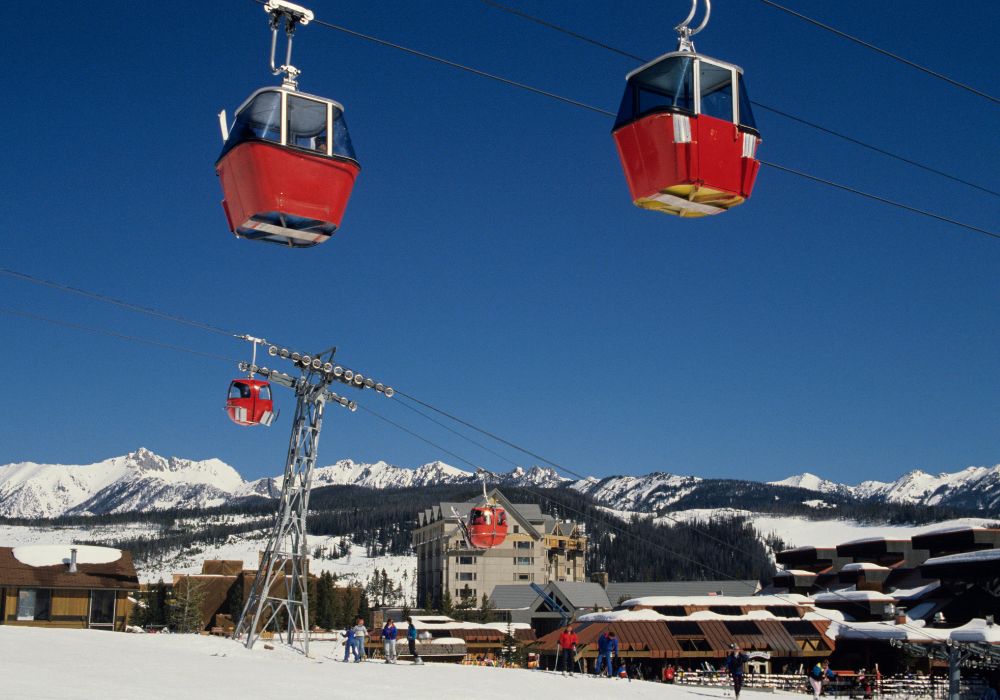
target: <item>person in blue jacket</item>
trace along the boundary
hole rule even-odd
[[[348,625],[345,632],[344,662],[348,662],[351,652],[354,651],[356,660],[357,658],[357,652],[354,646],[354,632],[352,626]]]
[[[414,624],[412,617],[407,617],[406,621],[408,625],[407,634],[408,649],[414,664],[421,664],[422,661],[416,652],[417,631]]]
[[[731,674],[736,700],[738,700],[743,685],[744,675],[744,667],[749,659],[748,655],[742,652],[736,644],[730,644],[730,651],[725,660],[725,668]]]
[[[394,623],[393,619],[389,617],[383,627],[382,632],[382,637],[384,648],[384,653],[385,663],[390,664],[395,664],[397,655],[396,646],[398,631]]]
[[[602,633],[598,639],[598,654],[595,666],[595,675],[601,675],[604,667],[609,678],[613,675],[613,658],[617,655],[618,649],[618,641],[614,631]]]

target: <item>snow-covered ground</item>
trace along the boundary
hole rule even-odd
[[[976,518],[962,518],[922,525],[896,525],[861,523],[854,520],[825,519],[815,520],[798,517],[760,514],[745,510],[723,509],[693,509],[669,513],[669,517],[656,518],[658,523],[672,525],[679,521],[706,521],[717,518],[736,515],[749,518],[762,537],[773,535],[781,538],[786,547],[803,546],[816,546],[829,547],[864,538],[877,537],[906,539],[921,533],[963,526],[983,526],[993,523],[996,519]]]
[[[498,700],[569,697],[579,700],[606,698],[664,698],[668,700],[726,697],[723,689],[700,687],[686,688],[642,681],[632,682],[576,676],[570,679],[550,672],[434,664],[416,667],[404,662],[389,667],[382,663],[342,664],[333,654],[338,648],[333,642],[311,644],[311,660],[278,645],[269,651],[259,642],[252,651],[229,639],[191,635],[137,635],[85,630],[66,630],[0,626],[0,648],[6,668],[14,670],[4,676],[3,697],[31,700],[77,698],[99,698],[111,700],[199,698],[210,696],[254,700],[292,695],[306,697],[405,697],[409,700],[446,700],[473,697],[483,700]],[[745,700],[765,700],[775,694],[744,690]]]

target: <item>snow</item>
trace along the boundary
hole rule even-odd
[[[923,563],[927,565],[936,564],[948,564],[978,562],[991,562],[1000,560],[1000,549],[988,549],[934,557],[927,560]]]
[[[989,623],[984,619],[974,619],[964,625],[953,629],[950,635],[951,639],[958,641],[975,642],[981,642],[995,644],[1000,644],[1000,628],[994,623]]]
[[[840,623],[835,631],[831,626],[832,633],[837,639],[846,638],[855,639],[906,640],[914,642],[943,641],[948,638],[949,630],[924,627],[923,621],[909,621],[904,625],[898,625],[890,621]]]
[[[799,594],[787,594],[779,596],[768,595],[752,596],[649,596],[636,598],[624,601],[617,607],[626,608],[641,606],[657,607],[664,606],[750,606],[754,607],[779,606],[786,607],[791,604],[812,605],[812,600],[806,596]]]
[[[577,617],[577,622],[625,622],[648,621],[663,621],[671,619],[651,609],[645,609],[641,610],[624,610],[590,613]]]
[[[877,591],[859,590],[843,591],[827,593],[819,593],[814,596],[815,603],[835,603],[847,601],[880,602],[893,603],[897,600],[892,596]]]
[[[743,511],[752,522],[754,526],[762,536],[774,535],[780,538],[789,549],[827,548],[862,539],[871,540],[874,533],[881,535],[874,539],[905,540],[915,535],[951,527],[982,527],[995,521],[982,518],[960,518],[927,525],[895,525],[862,523],[854,520],[814,520],[798,517],[759,514]]]
[[[34,567],[51,566],[61,564],[69,564],[71,560],[71,547],[67,545],[32,545],[28,546],[15,547],[12,552],[14,557],[22,563]],[[114,562],[120,559],[122,555],[121,550],[108,547],[85,545],[75,545],[78,564],[104,564]]]
[[[395,697],[402,694],[409,700],[435,700],[473,696],[480,700],[509,700],[513,698],[572,697],[576,700],[599,700],[611,697],[674,700],[697,700],[726,697],[724,688],[670,686],[653,682],[604,680],[581,676],[566,678],[550,672],[430,663],[418,667],[405,662],[394,665],[379,663],[341,664],[342,646],[333,642],[316,642],[311,645],[312,658],[305,658],[276,643],[273,650],[266,650],[262,641],[251,651],[231,639],[194,635],[130,634],[85,630],[48,629],[0,625],[0,643],[6,667],[18,670],[4,679],[4,696],[21,700],[61,698],[101,698],[107,700],[202,698],[209,694],[254,700],[287,696],[290,682],[301,697]],[[743,696],[763,700],[772,696],[746,689]]]
[[[857,562],[846,564],[840,570],[844,572],[861,571],[873,571],[888,572],[892,569],[870,562]]]
[[[799,577],[815,577],[819,575],[815,572],[805,570],[787,569],[785,570],[779,570],[776,572],[776,576],[785,575],[789,575]]]
[[[890,592],[895,597],[900,600],[914,598],[919,598],[939,588],[941,584],[939,581],[934,581],[925,585],[909,588],[897,588]]]

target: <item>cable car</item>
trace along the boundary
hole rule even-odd
[[[269,383],[266,381],[243,377],[232,380],[230,384],[226,405],[226,410],[230,419],[237,424],[243,426],[265,425],[270,426],[277,416],[273,408],[273,401]]]
[[[678,50],[663,55],[632,71],[626,77],[626,86],[612,132],[634,204],[643,208],[689,218],[718,214],[742,203],[750,197],[760,165],[755,155],[761,140],[755,124],[742,70],[739,66],[695,53],[690,37],[708,24],[708,9],[700,26],[693,30],[688,24],[695,14],[698,0],[692,0],[692,10],[685,22],[676,28],[680,36]]]
[[[215,166],[224,193],[223,206],[230,230],[240,237],[294,247],[310,247],[328,240],[339,227],[360,168],[349,134],[342,105],[336,101],[298,91],[296,79],[300,70],[290,65],[292,35],[297,24],[305,24],[313,18],[310,11],[282,0],[269,0],[265,7],[271,16],[272,37],[271,54],[271,72],[286,74],[281,87],[265,87],[253,93],[238,109],[230,129],[224,111],[219,115],[224,145]],[[276,68],[274,59],[278,26],[284,19],[288,42],[287,63]]]
[[[505,540],[508,530],[507,517],[504,508],[489,501],[486,505],[475,507],[471,509],[467,525],[469,542],[474,548],[489,549],[497,547]]]

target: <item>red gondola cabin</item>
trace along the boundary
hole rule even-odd
[[[486,505],[472,508],[468,525],[470,544],[476,548],[489,549],[500,545],[504,540],[508,531],[507,517],[504,509],[496,505]]]
[[[308,247],[326,241],[339,227],[360,167],[353,149],[341,105],[336,102],[283,87],[259,89],[240,107],[216,165],[224,195],[223,205],[230,228],[237,236],[295,247]]]
[[[750,196],[759,167],[755,156],[760,140],[740,67],[683,50],[666,54],[627,74],[626,88],[612,132],[635,206],[684,217],[698,217],[720,213],[743,202]]]
[[[241,426],[252,426],[260,424],[270,426],[276,417],[273,407],[273,402],[269,383],[266,381],[247,378],[239,378],[232,381],[230,385],[226,406],[227,413],[231,420]]]

